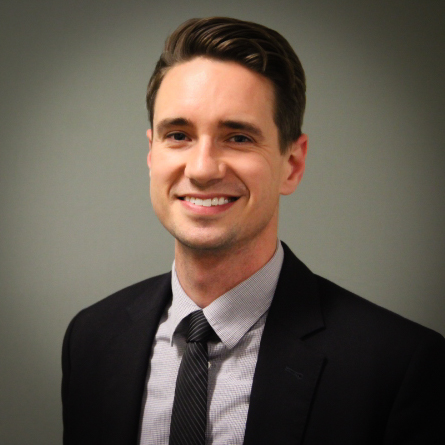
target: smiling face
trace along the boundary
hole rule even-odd
[[[157,94],[154,111],[153,131],[148,131],[150,146],[148,158],[151,179],[150,186],[152,204],[160,221],[177,240],[177,246],[205,250],[237,249],[248,247],[274,249],[277,235],[279,195],[292,193],[303,176],[306,148],[306,135],[294,142],[286,155],[280,154],[278,130],[273,120],[274,92],[269,80],[233,62],[222,62],[200,57],[172,67],[165,76]]]

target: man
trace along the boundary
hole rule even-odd
[[[147,102],[152,130],[148,130],[151,200],[158,218],[175,239],[175,259],[171,272],[131,286],[79,313],[70,324],[64,341],[63,368],[64,444],[80,444],[263,444],[445,444],[445,341],[440,335],[378,307],[311,273],[277,237],[279,196],[293,193],[303,176],[308,137],[300,132],[305,104],[305,72],[291,47],[281,35],[260,25],[224,18],[187,20],[169,38],[148,87]],[[192,338],[195,327],[206,331],[206,338]]]

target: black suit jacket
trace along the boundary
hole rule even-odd
[[[284,246],[285,254],[283,266],[263,334],[253,382],[244,445],[279,444],[329,445],[404,444],[445,444],[445,342],[442,336],[377,306],[312,273]],[[170,273],[131,286],[80,312],[68,327],[63,346],[63,378],[62,389],[65,445],[137,445],[146,375],[153,341],[160,318],[171,297]]]

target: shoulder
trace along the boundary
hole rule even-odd
[[[124,288],[88,307],[81,312],[84,313],[105,313],[114,311],[130,305],[143,295],[149,295],[153,292],[158,291],[170,285],[171,279],[171,272],[170,272],[149,278]]]
[[[147,279],[124,288],[80,311],[72,320],[67,330],[67,336],[70,336],[73,331],[82,332],[84,336],[91,332],[102,333],[105,338],[107,333],[113,333],[119,325],[126,323],[128,319],[137,316],[138,312],[143,312],[152,308],[156,309],[163,306],[171,293],[171,272]]]
[[[445,345],[445,340],[441,335],[432,330],[363,298],[322,277],[314,275],[317,285],[321,308],[326,328],[342,335],[344,339],[353,344],[358,342],[369,345],[379,343],[387,349],[408,350],[412,351],[418,347],[424,342],[432,342]]]
[[[308,299],[312,310],[315,306],[324,326],[316,337],[326,340],[326,345],[331,348],[341,348],[346,347],[352,350],[365,350],[370,354],[385,350],[410,355],[425,342],[428,344],[433,343],[444,349],[445,341],[441,335],[434,331],[365,299],[324,278],[313,273],[285,246],[285,260],[283,268],[285,287],[294,289],[294,298],[306,300],[306,304],[297,306],[301,311],[309,307]]]
[[[381,373],[388,389],[400,388],[405,379],[417,383],[427,378],[434,381],[438,392],[445,395],[443,374],[445,370],[445,340],[441,334],[367,300],[322,277],[314,275],[317,285],[321,311],[325,326],[325,330],[308,342],[324,353],[333,366],[346,372],[346,368],[357,370],[356,380],[364,385],[375,377],[376,372]]]

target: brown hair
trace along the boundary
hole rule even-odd
[[[300,61],[287,40],[277,32],[262,25],[232,18],[220,17],[199,19],[190,19],[178,27],[166,40],[164,50],[149,81],[146,98],[150,122],[153,128],[154,106],[157,92],[165,75],[170,68],[176,65],[200,56],[219,60],[236,62],[247,68],[264,76],[272,82],[275,93],[275,101],[274,120],[279,132],[280,151],[285,153],[291,142],[296,140],[301,134],[301,129],[306,101],[305,93],[306,89],[304,71]]]

